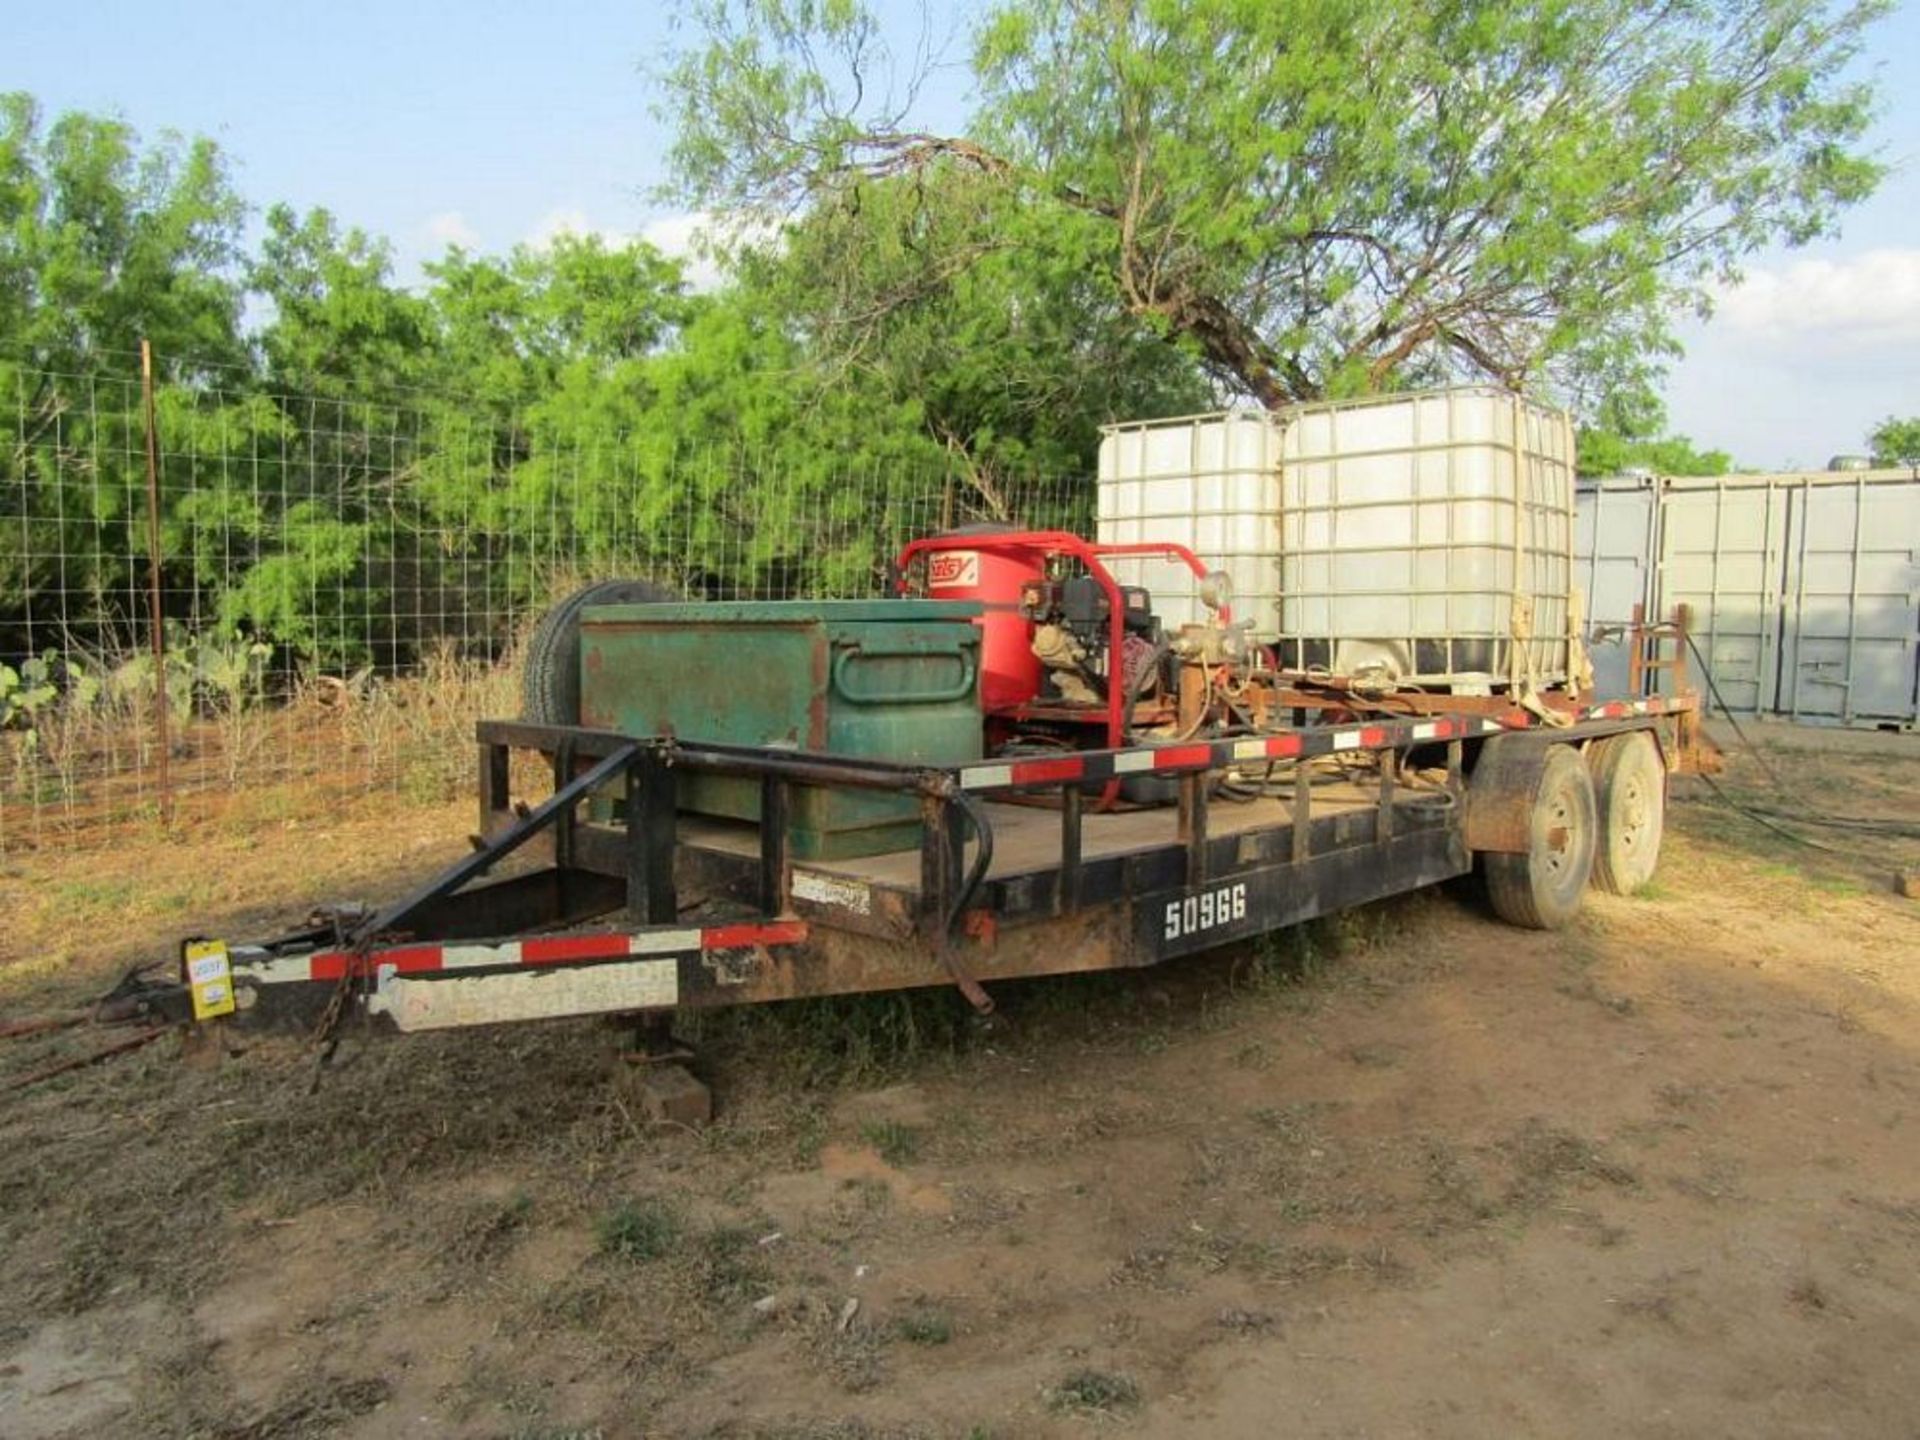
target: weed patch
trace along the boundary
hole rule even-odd
[[[602,1253],[628,1261],[643,1262],[661,1258],[673,1250],[681,1235],[683,1226],[678,1212],[664,1201],[652,1196],[623,1202],[598,1218],[595,1227],[596,1241]]]
[[[379,1377],[348,1379],[326,1377],[308,1381],[254,1420],[221,1428],[217,1433],[221,1440],[297,1440],[301,1437],[323,1434],[375,1411],[391,1397],[390,1385]]]
[[[932,1058],[954,1056],[966,1047],[970,1012],[956,992],[944,989],[882,993],[721,1009],[690,1018],[686,1034],[706,1052],[731,1057],[757,1071],[801,1087],[878,1084],[897,1079],[914,1066]]]
[[[717,1226],[701,1235],[696,1246],[697,1279],[701,1295],[708,1303],[723,1306],[741,1303],[762,1294],[771,1283],[769,1273],[751,1232],[737,1226]]]
[[[486,1266],[503,1256],[526,1230],[532,1217],[534,1202],[532,1195],[519,1190],[503,1201],[485,1201],[471,1207],[460,1217],[435,1229],[442,1258],[451,1267]]]
[[[1499,1147],[1513,1168],[1506,1196],[1508,1207],[1530,1211],[1551,1202],[1570,1185],[1600,1183],[1616,1188],[1629,1188],[1638,1184],[1638,1174],[1630,1167],[1611,1159],[1583,1137],[1534,1119],[1503,1141]]]
[[[919,1156],[921,1145],[921,1133],[918,1128],[893,1120],[867,1122],[861,1126],[860,1136],[889,1166],[902,1167],[912,1164]]]
[[[946,1345],[952,1338],[954,1326],[951,1314],[944,1309],[923,1303],[915,1306],[897,1319],[894,1326],[895,1334],[908,1343],[925,1346]]]
[[[1100,1414],[1133,1409],[1139,1405],[1141,1397],[1137,1383],[1126,1374],[1083,1368],[1068,1375],[1048,1393],[1049,1406],[1059,1412]]]

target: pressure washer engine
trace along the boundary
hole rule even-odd
[[[1033,581],[1022,587],[1020,610],[1031,626],[1030,648],[1043,667],[1042,693],[1058,703],[1098,707],[1103,704],[1106,679],[1113,668],[1107,649],[1110,630],[1109,600],[1096,579],[1088,574],[1062,579]],[[1145,587],[1121,586],[1122,647],[1119,667],[1123,695],[1137,699],[1151,686],[1162,681],[1161,662],[1166,654],[1166,638],[1151,608],[1151,598]]]
[[[1191,550],[1176,544],[1095,544],[1067,532],[978,527],[914,541],[897,560],[901,592],[982,605],[981,695],[989,755],[1018,755],[1217,737],[1238,728],[1265,728],[1270,710],[1250,683],[1265,655],[1233,620],[1227,577],[1208,570]],[[1119,583],[1105,562],[1118,556],[1168,560],[1192,570],[1208,619],[1169,634],[1158,619],[1147,588]]]

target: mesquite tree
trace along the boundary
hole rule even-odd
[[[915,119],[926,54],[900,71],[875,18],[856,0],[704,0],[696,38],[664,71],[662,109],[675,123],[677,193],[706,208],[792,220],[834,209],[860,211],[872,185],[961,174],[998,190],[995,230],[904,217],[925,262],[908,283],[855,246],[819,256],[823,332],[869,337],[881,319],[913,310],[936,279],[1013,248],[1047,254],[1049,266],[1098,277],[1128,317],[1191,349],[1222,383],[1269,406],[1445,378],[1484,378],[1593,394],[1643,387],[1673,346],[1669,323],[1762,243],[1812,239],[1873,188],[1881,168],[1861,147],[1874,96],[1848,69],[1882,0],[1000,0],[976,29],[971,57],[978,102],[960,134],[926,129]]]

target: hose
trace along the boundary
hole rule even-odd
[[[963,881],[946,921],[946,928],[949,933],[971,902],[987,874],[993,860],[994,846],[992,827],[981,804],[967,792],[955,790],[950,799],[958,806],[973,830],[977,844],[975,859]]]
[[[1721,694],[1706,658],[1689,632],[1685,636],[1687,646],[1697,663],[1706,682],[1711,700],[1718,705],[1740,742],[1759,763],[1776,789],[1785,792],[1788,788],[1768,760],[1764,753],[1747,735]]]
[[[1748,735],[1720,692],[1708,661],[1690,633],[1684,639],[1706,683],[1709,695],[1729,724],[1741,745],[1758,763],[1776,792],[1783,798],[1804,805],[1802,809],[1790,812],[1751,804],[1731,795],[1709,775],[1698,776],[1723,805],[1778,835],[1801,845],[1837,854],[1845,852],[1785,828],[1781,821],[1877,836],[1920,839],[1920,824],[1885,818],[1833,814],[1806,805],[1773,767],[1762,748]]]

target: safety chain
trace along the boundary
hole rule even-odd
[[[374,936],[367,934],[351,947],[352,960],[344,967],[313,1034],[313,1040],[317,1053],[308,1093],[317,1093],[324,1070],[330,1064],[340,1044],[340,1029],[357,981],[363,979],[369,962]],[[342,950],[349,949],[340,914],[336,912],[327,916],[333,931],[335,947]]]

